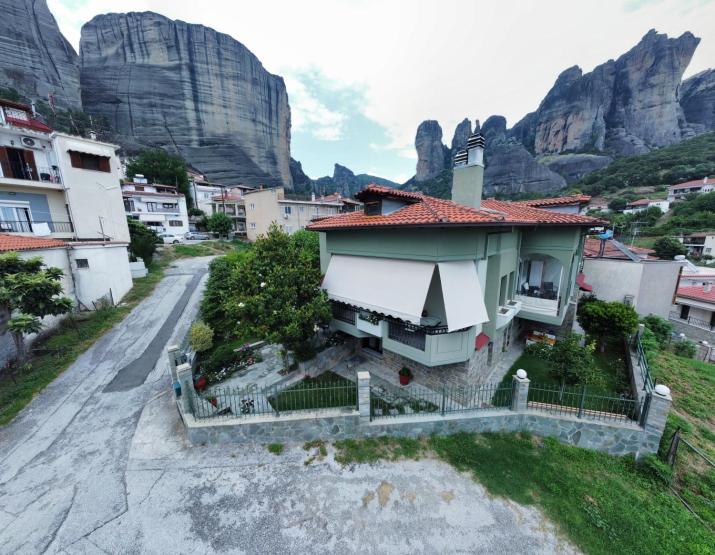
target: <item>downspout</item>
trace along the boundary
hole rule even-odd
[[[62,185],[67,213],[70,221],[74,241],[77,239],[77,233],[76,228],[74,225],[74,221],[75,221],[72,210],[72,204],[67,193],[70,188],[67,185],[62,169],[62,165],[59,150],[57,146],[57,135],[54,131],[50,136],[50,140],[57,164],[58,171],[60,179],[60,184]]]

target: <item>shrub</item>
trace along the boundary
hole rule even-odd
[[[277,456],[282,454],[285,448],[284,444],[280,443],[272,443],[267,445],[267,450],[271,453]]]
[[[130,255],[135,259],[141,258],[147,267],[151,264],[157,245],[161,242],[157,234],[151,229],[139,221],[131,218],[127,218],[130,235],[130,243],[129,247]]]
[[[687,358],[694,358],[696,354],[697,350],[695,343],[686,339],[673,344],[673,351],[676,355]]]
[[[197,352],[208,351],[213,345],[213,330],[205,323],[201,321],[198,321],[193,323],[189,331],[189,342],[193,350]]]
[[[652,332],[661,347],[667,344],[670,340],[673,329],[672,324],[667,320],[659,316],[651,314],[643,318],[642,322],[645,324],[646,328]]]
[[[552,348],[548,345],[543,343],[537,342],[538,343],[533,343],[525,347],[524,352],[526,354],[531,355],[543,360],[548,360]]]
[[[625,338],[636,330],[639,320],[638,315],[633,307],[617,302],[605,302],[592,296],[586,298],[580,303],[577,313],[577,319],[579,323],[589,336],[598,340],[603,347],[605,339],[617,340]]]
[[[552,373],[563,383],[597,385],[601,383],[602,379],[593,356],[594,344],[580,345],[582,335],[575,333],[569,333],[566,337],[559,341],[551,348],[548,357],[553,366]]]
[[[221,236],[227,236],[232,229],[233,225],[231,218],[225,214],[218,212],[208,217],[206,222],[206,226],[208,230]]]
[[[656,240],[653,247],[656,255],[662,259],[672,260],[678,255],[683,255],[687,253],[687,248],[675,238],[669,237],[661,237]]]
[[[650,353],[653,353],[657,351],[659,347],[659,343],[655,334],[648,328],[646,328],[640,338],[641,344],[644,350],[650,359]]]

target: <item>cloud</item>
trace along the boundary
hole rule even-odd
[[[303,81],[303,75],[285,77],[291,109],[292,130],[310,133],[316,139],[327,141],[336,141],[342,139],[344,126],[348,118],[347,114],[340,111],[329,109]]]

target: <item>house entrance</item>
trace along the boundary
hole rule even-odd
[[[374,337],[367,337],[362,339],[361,345],[362,349],[366,349],[371,351],[377,354],[381,355],[383,351],[382,346],[382,342],[381,338],[372,336]]]

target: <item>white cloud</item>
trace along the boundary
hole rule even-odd
[[[292,130],[297,131],[303,131],[311,133],[317,139],[328,141],[335,141],[342,138],[344,125],[347,119],[347,114],[330,109],[313,94],[308,89],[299,77],[286,77],[286,86],[288,90],[291,109]]]

